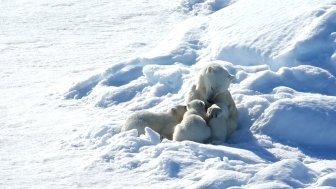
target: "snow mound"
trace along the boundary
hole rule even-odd
[[[150,141],[154,144],[157,144],[161,142],[160,137],[160,135],[156,132],[151,129],[152,128],[146,127],[145,130],[145,135],[141,135],[140,138]]]
[[[275,163],[263,169],[262,169],[258,172],[250,179],[249,184],[254,183],[262,183],[260,184],[268,183],[272,183],[275,179],[278,183],[279,182],[288,188],[292,187],[295,188],[303,188],[303,187],[308,185],[316,176],[314,172],[307,167],[301,162],[297,160],[289,159],[287,160],[283,160]]]
[[[319,187],[323,186],[336,187],[336,173],[332,173],[328,174],[318,179],[317,184]]]
[[[336,140],[335,136],[336,132],[335,120],[336,122],[336,98],[318,95],[311,95],[309,96],[296,97],[292,99],[282,99],[272,103],[254,123],[251,129],[253,132],[265,134],[270,136],[285,143],[317,150],[319,149],[328,151],[336,149],[335,144]]]
[[[268,64],[273,69],[277,69],[283,66],[291,67],[302,64],[312,65],[330,70],[333,73],[335,73],[335,62],[332,58],[336,48],[334,31],[336,31],[335,16],[336,18],[336,9],[334,5],[335,1],[326,1],[322,4],[318,1],[311,1],[303,3],[300,1],[287,1],[277,2],[264,0],[260,1],[250,0],[252,1],[239,1],[224,9],[218,11],[210,16],[206,34],[203,39],[207,47],[204,53],[210,59],[218,59],[233,62],[236,64],[247,65]],[[277,11],[273,11],[273,6],[277,6]]]
[[[183,74],[190,72],[182,66],[174,65],[153,65],[150,60],[142,60],[144,65],[143,64],[135,60],[129,64],[120,63],[112,67],[101,74],[93,76],[85,81],[76,84],[64,95],[67,99],[71,98],[80,99],[87,96],[91,96],[91,100],[96,100],[95,105],[99,107],[107,107],[123,103],[131,107],[135,100],[138,102],[141,100],[143,104],[137,103],[136,107],[130,109],[138,109],[147,108],[155,105],[174,94],[179,92],[183,83]]]
[[[240,83],[243,87],[249,89],[263,93],[270,93],[275,88],[280,86],[284,86],[289,87],[297,91],[303,92],[318,93],[329,95],[336,95],[336,78],[329,72],[323,69],[311,66],[303,65],[298,66],[290,68],[286,67],[282,67],[276,72],[269,70],[264,71],[257,73]]]

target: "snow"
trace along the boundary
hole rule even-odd
[[[336,1],[272,0],[179,0],[169,1],[155,0],[105,1],[93,2],[72,0],[43,1],[16,0],[0,2],[1,29],[0,34],[0,71],[2,96],[0,100],[0,188],[216,188],[336,188],[336,137],[336,78]],[[237,76],[229,88],[239,111],[238,129],[225,144],[202,144],[189,141],[177,142],[166,140],[160,141],[160,135],[149,128],[139,138],[136,130],[120,132],[120,128],[127,116],[136,111],[146,110],[163,112],[178,104],[184,104],[186,94],[195,83],[198,71],[210,62],[215,62],[227,68],[230,73]]]
[[[315,175],[313,171],[308,169],[303,163],[297,160],[289,159],[285,159],[287,160],[282,160],[271,165],[263,169],[255,174],[254,177],[248,182],[266,183],[271,182],[275,180],[284,184],[287,184],[287,187],[291,187],[298,188],[304,187],[305,186],[303,185],[308,183],[315,178]]]
[[[279,86],[286,86],[301,92],[318,93],[328,95],[336,95],[336,80],[334,76],[329,72],[323,69],[316,67],[305,65],[301,65],[299,66],[290,68],[286,67],[281,68],[276,72],[270,70],[266,70],[258,73],[253,76],[251,76],[240,83],[242,85],[246,88],[263,93],[270,93],[275,88]],[[319,82],[323,80],[323,83]]]
[[[335,142],[336,126],[335,128],[336,109],[335,105],[336,99],[335,97],[329,97],[318,95],[301,96],[290,99],[282,99],[272,103],[254,123],[251,128],[252,131],[264,133],[272,137],[272,138],[281,140],[285,143],[294,143],[299,146],[306,147],[317,150],[324,150],[329,153],[335,150]]]

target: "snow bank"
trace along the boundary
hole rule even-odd
[[[234,3],[234,4],[211,15],[207,29],[208,31],[204,37],[206,46],[205,54],[210,59],[218,59],[233,62],[236,64],[246,65],[267,64],[273,69],[277,69],[283,66],[293,66],[303,64],[307,64],[325,68],[335,73],[335,61],[331,59],[335,49],[335,39],[334,32],[336,28],[335,22],[336,10],[334,5],[335,1],[326,1],[322,4],[318,1],[300,2],[302,1],[285,1],[279,2],[263,0],[258,2],[245,0]],[[274,12],[274,7],[278,8]]]
[[[328,174],[318,179],[317,184],[317,186],[321,187],[323,186],[336,187],[336,173],[331,173],[329,174]]]
[[[323,69],[316,67],[305,65],[301,65],[299,66],[290,68],[286,67],[282,67],[276,72],[269,70],[263,71],[253,75],[252,75],[239,84],[243,86],[243,87],[249,89],[263,93],[270,93],[275,88],[281,86],[285,86],[301,92],[317,93],[329,95],[336,95],[336,78],[329,72]]]
[[[107,140],[105,146],[91,164],[87,165],[85,169],[91,169],[103,163],[103,170],[107,172],[112,172],[119,175],[110,177],[114,188],[132,186],[145,187],[156,187],[160,184],[152,181],[160,180],[167,183],[167,188],[186,188],[184,187],[199,188],[210,187],[223,188],[242,185],[247,183],[249,179],[255,171],[255,167],[264,166],[265,161],[253,153],[242,149],[223,146],[216,146],[196,143],[188,141],[182,142],[172,142],[165,140],[160,144],[159,135],[147,127],[146,134],[138,137],[136,130],[133,130],[117,134]],[[122,182],[126,179],[131,179],[133,182]],[[117,174],[121,172],[127,172],[127,174]],[[180,182],[175,182],[177,178]]]
[[[284,188],[302,188],[307,185],[311,183],[310,182],[316,178],[315,172],[311,170],[307,167],[301,162],[297,160],[289,159],[287,160],[283,160],[275,163],[267,167],[262,169],[258,172],[250,179],[249,183],[259,183],[264,185],[267,183],[273,183],[276,179],[276,181],[281,183],[282,184],[281,188],[285,186],[287,186]]]
[[[292,99],[281,99],[271,104],[260,117],[256,120],[251,128],[254,132],[266,134],[285,143],[306,146],[304,147],[322,149],[327,151],[336,150],[335,141],[336,127],[335,123],[336,119],[336,97],[330,97],[318,95],[310,95],[308,96],[296,97]]]

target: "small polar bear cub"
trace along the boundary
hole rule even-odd
[[[193,100],[187,104],[187,112],[184,114],[182,122],[180,124],[176,125],[175,130],[173,136],[173,140],[176,141],[190,140],[191,141],[202,143],[209,138],[210,138],[211,134],[210,128],[207,126],[206,119],[206,106],[204,102],[200,100]]]
[[[212,140],[217,141],[221,141],[225,142],[230,135],[237,129],[237,125],[238,113],[237,109],[231,95],[229,91],[228,91],[217,94],[213,101],[217,104],[214,104],[208,108],[207,112],[208,120],[209,118],[208,124],[211,129],[212,136]]]
[[[172,108],[167,112],[160,113],[156,113],[147,111],[143,111],[137,112],[128,117],[126,121],[122,127],[121,131],[126,131],[134,129],[137,129],[138,133],[138,136],[145,133],[145,128],[148,127],[160,134],[162,137],[171,140],[174,130],[175,125],[179,124],[182,121],[184,113],[187,111],[186,106],[182,105],[179,105]]]

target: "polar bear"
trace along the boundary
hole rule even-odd
[[[182,122],[180,124],[176,125],[173,136],[173,140],[175,141],[179,141],[188,140],[201,143],[210,138],[211,134],[210,128],[207,126],[206,119],[206,106],[204,102],[200,100],[193,100],[187,104],[187,112],[184,114]]]
[[[214,98],[217,94],[223,92],[228,91],[229,86],[231,82],[235,77],[236,76],[231,75],[225,68],[220,65],[216,63],[209,63],[205,68],[200,71],[198,78],[197,84],[192,86],[192,88],[187,97],[186,103],[187,103],[195,99],[198,99],[204,101],[209,107],[210,105],[208,104],[213,104]]]
[[[187,111],[186,106],[182,105],[177,105],[169,110],[168,112],[158,113],[151,112],[147,111],[143,111],[137,112],[128,117],[126,121],[122,127],[121,131],[125,131],[133,129],[137,129],[138,131],[138,135],[144,134],[145,132],[145,127],[149,127],[160,134],[162,137],[171,140],[174,130],[175,125],[179,124],[182,121],[184,113]]]
[[[214,141],[221,141],[225,142],[230,135],[237,129],[238,113],[236,106],[229,91],[225,91],[216,95],[214,98],[214,102],[215,102],[212,106],[208,108],[207,113],[208,118],[209,116],[208,124],[211,129],[211,139]]]
[[[218,64],[214,63],[209,63],[205,68],[200,71],[198,78],[197,84],[192,86],[191,90],[188,94],[186,102],[189,102],[195,99],[201,100],[205,102],[208,108],[207,112],[208,116],[208,125],[210,126],[212,133],[212,140],[220,140],[225,142],[228,137],[237,129],[238,112],[232,97],[228,89],[232,80],[236,77],[231,75],[225,68]]]

